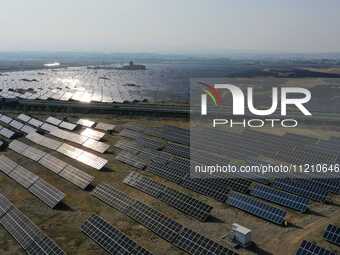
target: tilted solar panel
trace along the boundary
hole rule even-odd
[[[326,229],[323,236],[326,240],[330,242],[339,246],[340,246],[340,228],[337,227],[337,226],[330,224],[329,224]]]
[[[12,205],[10,208],[0,220],[0,224],[14,237],[21,247],[25,250],[27,254],[34,255],[40,254],[43,255],[63,255],[65,254],[61,248],[51,239],[47,236],[33,223],[20,211]]]
[[[3,155],[0,155],[0,171],[1,171],[7,175],[17,167],[17,163],[7,157]]]
[[[96,215],[92,215],[81,227],[81,231],[91,238],[94,241],[101,246],[104,250],[110,254],[115,255],[120,255],[127,254],[125,255],[139,254],[152,255],[147,251],[139,246],[122,232],[115,228],[104,220],[104,219]]]
[[[336,255],[336,253],[325,249],[309,241],[303,240],[299,248],[296,253],[296,255]]]
[[[10,201],[4,196],[1,193],[0,196],[0,217],[7,213],[9,209],[10,209],[12,205]]]
[[[301,197],[288,193],[278,190],[272,188],[267,186],[257,184],[251,191],[250,194],[257,197],[267,200],[292,209],[302,212],[305,212],[308,208],[309,199],[302,197]]]
[[[58,125],[58,126],[65,129],[72,131],[77,127],[77,125],[69,122],[64,121],[62,122]]]
[[[88,127],[90,128],[94,126],[95,122],[87,119],[80,119],[77,121],[77,125],[78,124],[82,126]]]
[[[281,209],[273,207],[260,201],[248,196],[239,193],[233,192],[231,192],[228,196],[226,203],[232,206],[240,209],[259,217],[277,224],[281,225],[285,223],[285,220],[286,212]]]
[[[81,135],[86,137],[91,138],[98,141],[102,139],[105,135],[105,133],[91,129],[92,128],[87,128],[85,129],[80,133]]]
[[[36,182],[39,178],[39,177],[23,167],[19,165],[14,169],[14,170],[10,172],[9,177],[10,177],[27,189]]]
[[[67,165],[67,163],[55,157],[50,154],[47,154],[39,160],[39,163],[48,169],[52,171],[57,174],[59,174]]]
[[[85,189],[93,182],[94,178],[93,176],[89,175],[85,172],[78,169],[68,164],[67,165],[59,174],[62,177],[81,188],[81,189]]]
[[[54,117],[50,116],[46,119],[46,123],[47,122],[56,126],[57,126],[63,121],[61,120],[60,120]]]
[[[17,117],[17,119],[18,119],[26,123],[31,119],[31,117],[27,115],[23,114],[19,114]]]

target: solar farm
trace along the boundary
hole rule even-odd
[[[261,179],[248,175],[224,179],[198,179],[190,177],[190,143],[189,124],[182,119],[170,118],[136,117],[38,113],[2,112],[0,116],[0,137],[1,141],[0,166],[0,254],[169,254],[215,255],[228,254],[303,254],[340,254],[340,179],[299,179],[279,178]],[[305,132],[278,133],[254,130],[245,130],[241,132],[228,131],[223,134],[223,139],[234,146],[220,148],[218,144],[219,135],[212,133],[210,142],[204,145],[207,151],[216,151],[216,154],[202,153],[202,161],[222,162],[243,159],[251,164],[269,160],[287,163],[320,162],[339,163],[340,132],[326,131],[327,137],[319,137],[317,128]],[[228,238],[233,223],[238,223],[252,230],[253,245],[243,248]],[[195,140],[198,145],[203,141]]]

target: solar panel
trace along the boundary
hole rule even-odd
[[[0,171],[1,171],[7,175],[17,167],[17,163],[14,162],[14,161],[3,155],[0,155]]]
[[[110,254],[115,255],[122,255],[139,254],[152,255],[147,251],[139,246],[122,232],[115,228],[104,220],[104,219],[96,215],[92,215],[81,227],[81,231],[91,238],[94,241],[101,246],[104,250]]]
[[[100,153],[103,153],[107,151],[110,147],[110,145],[99,141],[97,141],[93,139],[89,139],[83,143],[82,146],[86,147]]]
[[[299,248],[296,253],[296,255],[336,255],[336,253],[325,249],[309,241],[303,240]]]
[[[30,146],[22,153],[22,155],[35,161],[39,161],[42,157],[46,155],[46,152],[43,151]]]
[[[190,254],[195,255],[200,255],[204,254],[209,255],[234,255],[238,254],[229,249],[224,247],[217,243],[189,229],[185,228],[184,227],[177,237],[173,244],[178,247],[182,249]]]
[[[286,212],[281,209],[273,207],[260,201],[246,195],[234,192],[231,192],[228,196],[226,203],[232,206],[240,209],[259,217],[277,224],[281,225],[285,223],[285,218]]]
[[[88,127],[90,128],[94,126],[95,122],[87,119],[80,119],[77,121],[77,125],[78,124],[82,126]]]
[[[8,148],[20,154],[21,154],[30,146],[18,140],[15,140],[13,141],[9,144]]]
[[[8,139],[12,139],[16,134],[15,132],[11,130],[4,127],[0,130],[0,135],[1,135],[7,138]]]
[[[302,212],[304,212],[308,209],[308,205],[309,201],[307,198],[301,197],[288,193],[265,186],[261,185],[257,185],[251,189],[251,190],[250,194],[257,197],[264,199],[268,201],[273,202],[286,207]]]
[[[17,117],[17,119],[18,119],[26,123],[31,119],[31,117],[27,115],[23,114],[19,114]]]
[[[47,122],[56,126],[57,126],[62,123],[62,120],[60,120],[51,116],[50,116],[46,119],[46,123]]]
[[[115,158],[115,159],[132,166],[136,168],[141,170],[145,168],[146,164],[146,163],[137,156],[133,154],[126,151],[121,151]]]
[[[137,221],[150,230],[162,238],[170,242],[173,242],[181,229],[183,225],[181,225],[169,218],[163,215],[159,212],[152,208],[138,201],[127,211],[127,215]]]
[[[105,131],[113,131],[115,129],[115,125],[111,124],[104,123],[100,122],[101,123],[96,123],[98,124],[94,127],[97,129]]]
[[[272,184],[273,187],[287,191],[287,192],[295,194],[300,195],[306,198],[309,198],[316,201],[324,201],[326,200],[328,191],[323,189],[319,189],[317,184],[316,185],[312,183],[305,182],[309,180],[305,180],[299,179],[301,180],[283,179],[276,179]]]
[[[57,174],[59,174],[68,164],[65,162],[55,157],[50,154],[47,154],[39,160],[39,163],[48,169],[52,171]]]
[[[21,131],[27,134],[38,131],[34,128],[28,125],[24,125],[21,129]]]
[[[94,178],[94,177],[68,164],[67,165],[67,166],[58,174],[67,180],[71,182],[76,185],[82,189],[85,189],[93,182]]]
[[[5,115],[1,115],[0,117],[0,121],[4,123],[9,124],[13,119],[12,118]]]
[[[43,131],[44,130],[48,132],[52,132],[50,131],[54,130],[59,128],[57,127],[47,123],[45,123],[40,127]]]
[[[83,130],[80,134],[83,136],[91,138],[98,141],[102,139],[105,135],[105,133],[91,129],[92,128],[87,128]]]
[[[36,196],[51,208],[53,208],[57,206],[64,198],[65,197],[64,193],[63,193],[49,184],[43,180],[42,179],[38,179],[29,189],[30,192]]]
[[[39,178],[38,176],[29,171],[23,167],[19,165],[18,165],[14,170],[10,172],[9,176],[20,184],[27,189],[36,182]]]
[[[20,122],[15,120],[14,120],[10,122],[9,125],[14,128],[18,130],[19,130],[25,125]]]
[[[0,218],[5,214],[6,214],[11,207],[12,205],[10,201],[4,196],[1,193],[0,196]]]
[[[169,188],[135,172],[131,172],[124,180],[124,184],[125,183],[146,193],[156,198],[181,211],[186,214],[198,219],[198,220],[205,221],[208,217],[212,208],[208,205],[185,194]]]
[[[337,226],[330,224],[329,224],[326,229],[323,236],[326,240],[336,245],[340,246],[340,228],[337,227]]]
[[[107,184],[100,184],[93,190],[92,195],[96,197],[102,201],[106,203],[112,207],[123,213],[126,213],[129,209],[135,202],[136,201],[128,197],[128,195],[120,191],[119,191],[112,186]]]
[[[28,121],[28,125],[29,124],[33,126],[38,128],[39,127],[43,125],[43,122],[37,119],[33,118],[32,118]]]
[[[78,126],[75,124],[64,121],[60,123],[59,126],[59,127],[72,131]]]
[[[11,204],[11,207],[4,216],[0,219],[0,223],[6,230],[10,234],[14,237],[21,247],[25,250],[27,254],[34,255],[40,254],[59,255],[63,255],[65,254],[57,245],[54,241],[47,236],[34,224],[20,211]]]

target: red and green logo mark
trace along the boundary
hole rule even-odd
[[[204,82],[200,82],[198,83],[206,87],[206,89],[202,90],[209,96],[216,106],[217,106],[221,105],[222,97],[220,93],[214,86]]]

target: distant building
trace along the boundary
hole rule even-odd
[[[129,64],[130,65],[126,65],[119,67],[118,67],[114,69],[121,70],[146,70],[146,66],[144,65],[139,64],[137,65],[132,62],[134,61],[130,61]]]

